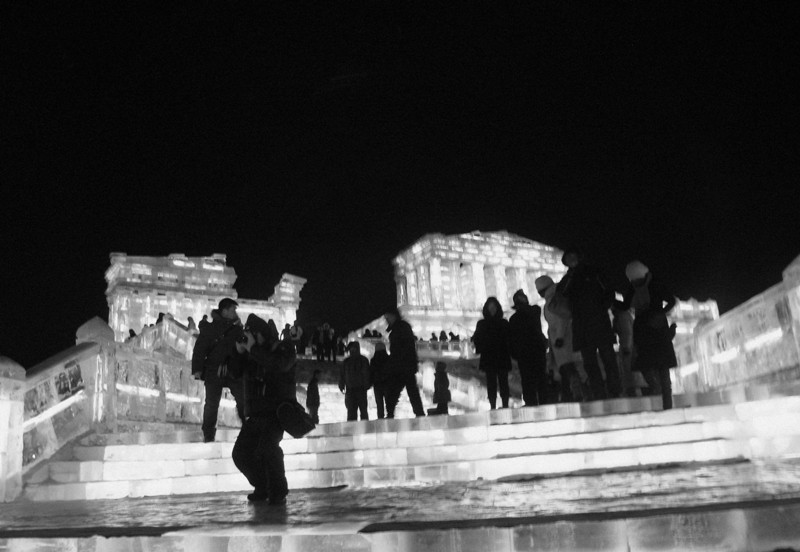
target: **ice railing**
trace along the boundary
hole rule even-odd
[[[171,318],[166,318],[162,322],[151,327],[144,328],[141,333],[125,342],[131,346],[149,351],[169,350],[186,359],[191,360],[194,344],[198,335],[198,331],[190,331],[187,327]]]
[[[148,423],[201,423],[204,394],[204,383],[192,377],[190,359],[195,338],[194,333],[173,320],[166,320],[125,343],[106,341],[81,343],[47,360],[28,371],[25,384],[23,429],[23,466],[26,471],[76,437],[91,430],[113,431],[126,429],[125,422]],[[239,425],[233,398],[226,389],[220,404],[220,426],[235,427]]]
[[[715,320],[697,328],[690,338],[675,345],[678,367],[672,370],[674,394],[703,392],[748,383],[765,383],[800,378],[800,353],[798,343],[798,329],[800,325],[800,286],[784,282],[770,288]]]
[[[85,432],[97,421],[102,419],[102,414],[98,409],[100,405],[96,398],[98,385],[102,388],[106,352],[99,344],[87,342],[75,346],[27,370],[24,392],[22,462],[25,469],[50,456],[71,440]]]

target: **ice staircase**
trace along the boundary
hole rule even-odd
[[[616,470],[636,470],[675,464],[725,462],[800,454],[800,396],[788,396],[738,403],[661,410],[660,398],[636,398],[552,405],[447,416],[324,424],[302,439],[287,438],[282,443],[290,488],[334,487],[342,485],[368,487],[482,480],[512,480]],[[197,426],[153,425],[138,431],[88,435],[27,475],[24,498],[36,501],[77,500],[241,491],[251,488],[230,460],[237,430],[219,430],[216,443],[203,443]]]

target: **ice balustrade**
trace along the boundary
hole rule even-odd
[[[118,421],[201,423],[204,394],[203,383],[192,378],[190,361],[195,335],[178,322],[168,319],[125,343],[117,343],[110,339],[83,342],[31,368],[26,374],[23,395],[22,446],[19,452],[25,472],[53,454],[69,441],[90,430],[115,430]],[[235,410],[235,403],[226,389],[220,407],[219,425],[235,428],[239,423]],[[8,400],[1,403],[4,413]]]
[[[696,329],[693,336],[675,345],[678,367],[672,370],[673,390],[674,394],[703,392],[748,383],[764,383],[798,379],[800,375],[800,299],[800,256],[784,271],[784,281],[774,286],[714,320]]]

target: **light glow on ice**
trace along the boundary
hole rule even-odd
[[[782,328],[775,328],[745,342],[744,348],[748,352],[766,345],[779,340],[783,337],[783,332]]]
[[[716,364],[720,364],[728,362],[736,358],[739,354],[739,350],[738,346],[733,348],[725,351],[720,352],[716,354],[711,357],[711,362]]]

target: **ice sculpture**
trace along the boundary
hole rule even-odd
[[[274,295],[267,300],[245,299],[239,298],[233,286],[236,279],[235,270],[226,264],[226,255],[217,253],[207,257],[188,257],[179,253],[163,257],[129,256],[125,253],[111,253],[111,265],[104,274],[108,285],[106,292],[109,309],[109,325],[114,331],[116,341],[124,341],[128,336],[128,330],[132,329],[138,333],[144,326],[154,323],[160,313],[170,314],[176,321],[186,325],[190,316],[197,323],[214,309],[223,297],[235,298],[239,304],[238,312],[243,321],[251,312],[265,319],[272,318],[279,328],[295,321],[300,300],[299,293],[307,280],[291,274],[284,274],[275,288]]]

